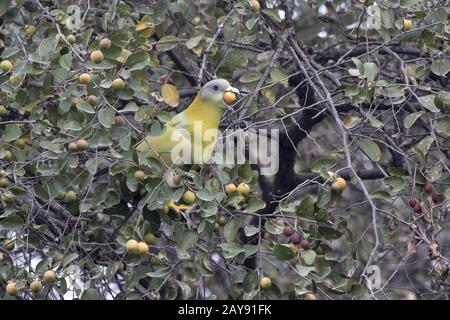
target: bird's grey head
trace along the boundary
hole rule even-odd
[[[221,106],[224,105],[223,97],[225,92],[229,91],[234,93],[239,94],[239,90],[231,86],[227,80],[223,79],[215,79],[206,83],[201,89],[199,93],[202,99],[206,102],[212,102],[220,104]]]

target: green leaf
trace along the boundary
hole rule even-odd
[[[172,35],[168,35],[163,37],[157,42],[156,47],[158,51],[163,52],[168,51],[172,49],[178,45],[179,41],[177,37]]]
[[[412,113],[405,117],[403,122],[405,127],[405,128],[409,128],[412,127],[412,126],[420,116],[424,114],[426,112],[421,111],[419,112]]]
[[[0,229],[5,230],[20,230],[24,225],[24,221],[22,217],[16,215],[12,215],[5,218],[0,221]]]
[[[206,201],[210,201],[214,200],[214,197],[208,189],[202,189],[196,192],[196,196],[201,200]]]
[[[258,233],[259,232],[259,228],[249,225],[248,225],[244,227],[244,232],[247,237],[253,236],[254,235]]]
[[[301,203],[297,209],[297,215],[305,217],[312,217],[314,213],[314,201],[312,197],[313,196],[307,195],[301,202]]]
[[[342,235],[343,234],[339,231],[331,227],[325,226],[319,226],[318,229],[319,234],[323,235],[326,239],[330,240],[334,240],[340,238]]]
[[[81,300],[99,300],[99,295],[96,289],[92,288],[88,288],[86,291],[85,290],[81,296]]]
[[[111,128],[114,123],[115,119],[115,112],[112,108],[108,107],[103,107],[98,113],[98,118],[101,124],[106,128]]]
[[[95,114],[95,110],[93,108],[87,101],[83,100],[78,100],[76,104],[77,109],[83,112],[90,114]]]
[[[277,259],[284,260],[288,260],[293,258],[294,256],[294,254],[291,249],[288,245],[276,244],[273,248],[273,253]]]
[[[436,95],[426,95],[428,96],[423,96],[418,98],[418,102],[424,107],[428,110],[434,113],[441,111],[436,107],[434,102],[435,96]]]
[[[244,248],[241,245],[233,243],[223,243],[218,245],[222,249],[224,257],[227,259],[229,259],[233,258],[241,253],[245,252]]]
[[[381,156],[381,152],[380,149],[376,143],[369,139],[365,138],[362,138],[358,143],[359,146],[362,150],[371,160],[376,162],[380,160]]]
[[[62,55],[59,59],[59,63],[61,67],[68,71],[70,71],[70,69],[72,65],[72,58],[70,53],[66,53],[68,54]]]
[[[434,138],[430,137],[427,137],[423,139],[417,144],[413,147],[413,151],[417,154],[424,160],[425,160],[427,154],[429,149],[434,141]]]
[[[256,212],[266,207],[266,203],[262,200],[257,198],[252,198],[247,205],[245,211],[251,213]]]
[[[311,166],[310,169],[313,172],[319,173],[323,170],[328,170],[332,168],[335,164],[335,162],[331,160],[326,158],[316,160]]]
[[[13,124],[7,124],[3,133],[3,135],[2,137],[4,142],[9,142],[13,141],[17,139],[21,136],[21,130],[17,125]]]
[[[309,265],[313,265],[315,260],[316,255],[315,251],[311,250],[306,250],[302,252],[301,255],[302,258],[305,263],[305,264]]]
[[[48,38],[44,39],[40,44],[38,48],[38,53],[40,57],[45,59],[48,60],[50,59],[53,52],[55,51],[58,41],[54,35],[53,35]]]
[[[149,66],[150,62],[150,58],[148,54],[144,52],[138,52],[132,54],[127,58],[126,63],[127,66],[129,71],[141,70]]]
[[[233,242],[236,236],[240,226],[240,220],[236,219],[232,219],[225,225],[224,230],[224,235],[227,242],[229,243]]]
[[[378,67],[375,63],[369,62],[365,63],[364,63],[363,67],[364,71],[364,74],[363,74],[366,79],[370,81],[374,81],[377,75],[378,71]]]
[[[405,185],[405,182],[403,178],[395,176],[390,176],[392,177],[387,177],[383,180],[385,184],[387,184],[390,188],[391,190],[396,191],[403,189]]]
[[[435,59],[434,59],[432,63],[430,68],[433,73],[439,76],[445,76],[450,70],[450,60],[444,57],[440,57]]]
[[[72,253],[64,257],[62,264],[64,268],[65,267],[69,265],[69,264],[78,258],[78,254],[76,253]]]
[[[255,289],[258,285],[259,284],[259,280],[258,273],[254,270],[252,270],[248,272],[244,278],[243,283],[243,288],[245,292],[250,292]]]

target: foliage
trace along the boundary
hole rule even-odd
[[[0,2],[2,61],[9,60],[13,67],[0,66],[0,161],[1,176],[0,233],[0,295],[6,299],[173,299],[177,298],[266,299],[311,299],[311,292],[321,299],[378,298],[444,298],[448,292],[448,227],[450,118],[448,85],[449,61],[447,8],[442,1],[407,0],[371,1],[260,1],[260,8],[248,0],[178,1],[34,1],[10,0]],[[258,176],[258,165],[164,167],[155,159],[138,154],[134,147],[148,134],[157,135],[171,117],[190,104],[200,84],[215,76],[227,79],[243,92],[233,111],[223,118],[221,128],[274,128],[280,130],[280,170],[274,177]],[[166,205],[171,201],[181,203],[186,190],[195,192],[195,201],[189,210],[179,214]],[[30,290],[30,284],[50,269],[56,271],[56,282],[43,282],[43,290]],[[381,287],[369,287],[366,272],[374,266],[381,268]],[[131,239],[149,244],[149,252],[126,251],[126,243]],[[252,191],[247,195],[234,190],[225,193],[225,185],[247,183]],[[346,187],[331,190],[331,185],[339,176],[347,180]],[[8,281],[16,282],[17,296],[5,293]],[[90,61],[91,52],[102,50],[97,62]],[[260,288],[260,278],[270,278],[268,288]],[[175,184],[165,179],[169,170],[176,178]],[[295,230],[294,235],[283,234],[286,225]],[[404,24],[404,18],[413,20],[411,31]],[[432,182],[432,192],[426,192],[423,186]],[[99,43],[107,37],[111,45]],[[85,72],[91,79],[79,78]]]

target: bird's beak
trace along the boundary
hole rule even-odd
[[[236,94],[240,94],[239,90],[236,88],[230,86],[230,88],[229,86],[226,90],[225,88],[225,92],[232,92]]]

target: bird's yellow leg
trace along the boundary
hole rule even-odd
[[[167,206],[171,209],[177,213],[178,218],[181,218],[181,214],[184,213],[182,212],[188,210],[192,208],[193,207],[185,204],[180,204],[178,205],[172,200],[168,202]]]

